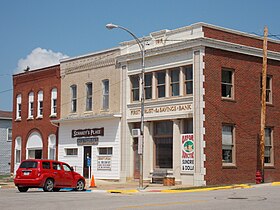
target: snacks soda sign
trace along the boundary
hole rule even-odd
[[[193,134],[182,134],[181,137],[182,150],[181,161],[181,171],[184,172],[194,172],[194,168],[195,164],[194,159],[195,161],[195,151],[194,153],[195,148],[193,136]]]

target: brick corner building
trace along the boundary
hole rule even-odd
[[[21,160],[32,158],[57,159],[57,147],[58,127],[51,123],[51,120],[57,120],[60,116],[60,64],[48,67],[29,71],[13,75],[13,87],[14,91],[13,102],[13,135],[12,150],[11,173],[15,172]]]

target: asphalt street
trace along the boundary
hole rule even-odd
[[[7,210],[13,209],[44,210],[50,209],[69,210],[93,209],[95,210],[104,209],[108,210],[113,209],[123,210],[128,209],[172,209],[176,208],[176,210],[187,209],[200,209],[231,210],[244,209],[248,210],[279,209],[280,203],[280,186],[263,185],[259,185],[251,188],[218,190],[201,192],[183,192],[179,193],[149,192],[130,193],[124,194],[93,191],[77,192],[70,191],[54,192],[47,193],[37,189],[32,189],[26,193],[20,193],[14,188],[4,189],[0,189],[0,209]]]

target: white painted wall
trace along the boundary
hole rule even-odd
[[[61,122],[59,132],[58,155],[58,160],[63,161],[68,163],[75,168],[78,173],[83,174],[83,146],[77,146],[77,138],[71,138],[72,130],[78,129],[97,128],[104,127],[104,136],[98,136],[99,140],[98,145],[92,145],[92,164],[91,162],[92,169],[92,173],[96,179],[120,179],[120,119],[105,119],[103,120],[87,120],[81,121]],[[98,147],[113,147],[113,152],[111,160],[111,170],[97,170]],[[78,148],[78,156],[66,156],[65,148]]]

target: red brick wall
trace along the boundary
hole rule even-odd
[[[33,131],[37,131],[41,134],[43,141],[43,158],[48,158],[48,138],[50,134],[55,134],[58,138],[58,128],[51,124],[50,120],[59,119],[60,113],[60,65],[50,67],[46,68],[28,72],[20,74],[14,75],[13,80],[13,88],[14,86],[13,95],[13,138],[12,149],[11,172],[13,172],[14,160],[14,154],[15,140],[18,136],[22,138],[21,153],[21,158],[22,160],[26,159],[26,144],[29,136]],[[51,91],[53,88],[57,88],[57,117],[53,118],[50,118],[51,112]],[[36,119],[37,113],[37,95],[40,90],[43,90],[43,119]],[[31,91],[35,92],[34,93],[34,120],[27,120],[28,116],[28,96]],[[21,121],[15,121],[16,117],[16,98],[18,94],[21,94],[22,101],[21,104],[22,104]]]
[[[259,48],[263,48],[263,40],[249,37],[245,36],[241,36],[241,35],[228,32],[204,26],[203,28],[204,36],[206,37],[224,41],[230,42],[243,45]],[[270,50],[280,52],[280,43],[270,42],[268,42],[268,50]]]
[[[257,167],[258,147],[258,138],[260,131],[260,114],[261,110],[260,85],[260,80],[262,68],[262,58],[259,58],[210,48],[206,48],[204,57],[205,67],[204,73],[205,75],[205,81],[204,85],[205,91],[205,136],[206,146],[205,150],[206,158],[205,164],[206,170],[206,175],[205,177],[207,185],[214,184],[248,183],[255,181],[255,175]],[[280,154],[280,129],[279,125],[280,113],[280,62],[276,62],[268,61],[268,74],[273,76],[272,83],[273,101],[273,105],[267,107],[267,126],[273,126],[274,151],[275,163],[273,168],[265,170],[265,181],[280,181],[280,161],[277,154]],[[235,125],[236,157],[236,167],[226,168],[222,167],[222,123],[231,123]],[[222,67],[230,68],[234,70],[234,84],[235,96],[233,101],[222,100],[221,95],[221,71]]]

